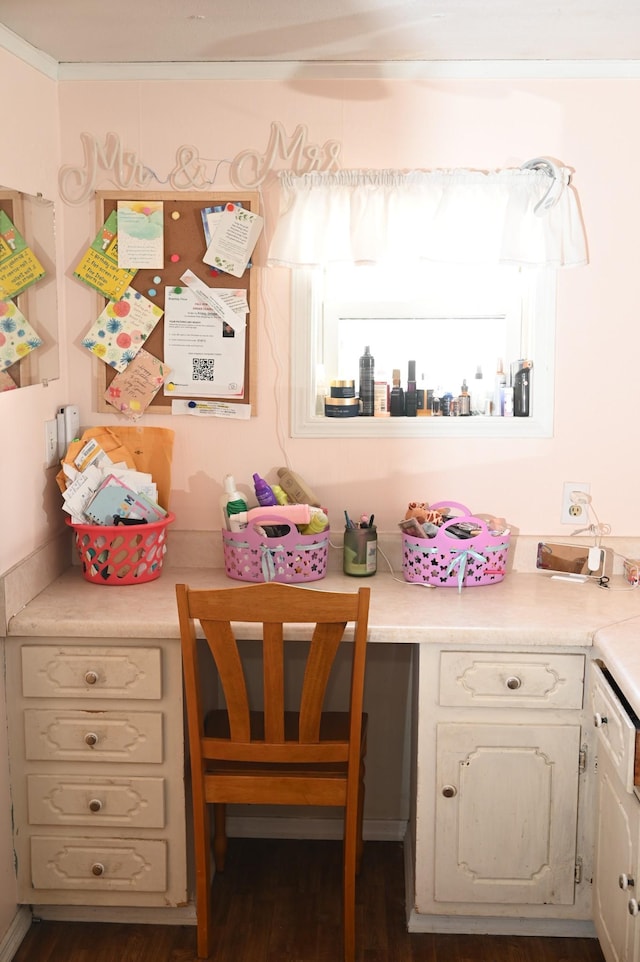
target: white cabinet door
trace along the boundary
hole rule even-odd
[[[552,904],[572,904],[574,900],[580,737],[580,725],[468,724],[449,723],[437,725],[435,881],[435,900],[442,902]]]
[[[640,962],[640,915],[630,914],[637,910],[640,897],[639,859],[640,803],[634,794],[625,791],[607,751],[599,751],[597,785],[597,821],[593,889],[593,902],[594,922],[602,950],[607,962]]]

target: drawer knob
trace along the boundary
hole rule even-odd
[[[98,674],[94,671],[91,670],[86,672],[85,676],[84,676],[86,684],[91,685],[95,685],[98,680]]]
[[[522,683],[521,679],[516,676],[509,676],[506,681],[506,686],[511,690],[517,690],[521,687]]]
[[[103,804],[100,799],[94,799],[96,798],[90,800],[89,804],[89,808],[91,812],[100,812],[103,806]]]
[[[99,877],[103,876],[105,872],[105,868],[103,864],[96,862],[91,867],[91,871],[94,876]]]
[[[629,914],[633,916],[637,916],[640,912],[640,907],[638,901],[633,898],[628,901],[628,910]]]
[[[93,732],[89,732],[85,734],[84,741],[88,746],[93,747],[98,744],[98,735]]]
[[[620,888],[623,890],[634,887],[634,878],[622,873],[619,877],[618,883]]]
[[[442,795],[446,798],[454,798],[457,794],[457,790],[455,786],[451,785],[445,785],[442,789]]]
[[[594,724],[596,728],[600,728],[607,724],[608,720],[607,716],[604,716],[597,712],[594,715]]]

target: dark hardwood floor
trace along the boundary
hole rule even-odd
[[[241,839],[230,839],[226,872],[216,877],[213,888],[216,940],[212,959],[216,962],[341,962],[341,899],[340,876],[341,845],[337,842]],[[458,935],[408,934],[405,923],[402,845],[389,842],[367,842],[358,887],[357,962],[604,962],[596,939]],[[13,962],[195,962],[195,927],[42,921],[33,924]]]

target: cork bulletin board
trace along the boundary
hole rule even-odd
[[[160,269],[139,269],[130,285],[164,311],[165,287],[184,286],[180,278],[188,269],[210,288],[245,289],[250,312],[247,314],[244,383],[244,395],[243,399],[214,396],[200,396],[198,400],[213,400],[250,405],[252,414],[256,414],[256,393],[255,389],[257,346],[256,303],[256,279],[254,270],[248,266],[241,278],[221,272],[213,272],[210,266],[203,262],[206,246],[201,212],[203,208],[232,203],[240,204],[248,210],[260,214],[258,192],[229,190],[221,192],[96,191],[98,226],[99,230],[111,212],[117,210],[118,201],[138,200],[162,201],[164,206],[164,267]],[[116,374],[115,370],[103,362],[98,362],[100,366],[97,389],[98,410],[103,413],[113,413],[114,409],[102,396]],[[145,342],[145,350],[164,361],[164,326],[162,317]],[[170,414],[172,399],[194,400],[175,392],[168,396],[160,389],[145,413]],[[101,296],[98,314],[108,302]],[[160,284],[153,281],[158,275],[161,279]]]

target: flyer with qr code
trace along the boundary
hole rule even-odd
[[[189,287],[166,287],[165,294],[164,361],[171,369],[170,377],[164,384],[164,396],[185,397],[224,397],[242,399],[244,395],[246,325],[239,325],[235,331],[217,314],[210,304]]]

